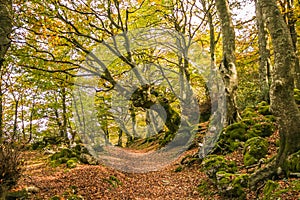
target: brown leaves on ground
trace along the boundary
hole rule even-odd
[[[180,165],[174,164],[160,171],[145,173],[123,173],[107,167],[99,166],[79,165],[73,169],[68,169],[63,165],[59,167],[55,168],[48,166],[45,156],[38,152],[26,152],[24,156],[26,160],[22,177],[15,189],[21,189],[27,186],[36,186],[41,190],[36,194],[31,195],[31,199],[48,199],[54,196],[62,196],[67,193],[72,188],[76,188],[77,194],[87,199],[201,199],[198,192],[197,188],[199,184],[205,177],[204,173],[200,171],[197,166],[185,168],[180,172],[175,172],[175,169]],[[118,183],[114,183],[110,177],[116,177]]]

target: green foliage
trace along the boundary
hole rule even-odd
[[[247,166],[254,165],[252,164],[258,163],[258,162],[260,159],[265,157],[268,151],[268,141],[261,137],[255,137],[246,141],[244,148],[243,155],[244,153],[244,165]]]
[[[236,163],[234,161],[230,161],[224,158],[226,157],[219,155],[210,155],[203,159],[201,166],[202,164],[203,169],[208,176],[210,178],[216,181],[216,173],[219,171],[223,171],[229,173],[233,173],[237,171]]]

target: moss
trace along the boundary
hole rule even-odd
[[[77,166],[78,160],[77,158],[72,158],[66,162],[66,166],[69,168],[75,168]]]
[[[257,123],[252,126],[251,127],[247,132],[246,134],[248,139],[249,139],[256,136],[264,137],[268,137],[272,135],[275,129],[275,127],[273,123],[265,122],[260,122],[262,123]]]
[[[261,137],[255,137],[246,141],[244,148],[243,155],[244,153],[244,162],[245,166],[253,165],[253,164],[257,163],[260,159],[265,157],[268,151],[268,141]]]
[[[258,116],[258,115],[253,107],[248,107],[246,108],[242,111],[241,116],[243,118],[253,118]]]
[[[294,96],[296,103],[300,105],[300,90],[298,89],[294,89]]]
[[[114,188],[119,187],[117,186],[122,185],[122,182],[116,177],[111,175],[109,178],[110,179],[103,179],[106,181],[111,184]]]
[[[224,156],[216,155],[212,155],[208,156],[202,161],[203,171],[204,169],[209,178],[213,179],[214,181],[216,178],[216,173],[219,171],[223,171],[229,173],[233,173],[237,171],[236,163],[234,161],[230,161],[225,159]]]
[[[219,193],[224,196],[232,198],[245,199],[246,195],[243,189],[243,188],[247,186],[248,178],[248,176],[246,175],[241,175],[229,173],[227,173],[223,171],[219,171],[216,175],[217,179],[217,188],[219,189]]]
[[[300,172],[300,151],[299,151],[295,153],[290,155],[287,160],[288,170],[291,172]]]
[[[264,101],[260,102],[257,106],[257,110],[259,114],[265,115],[269,115],[271,114],[270,109],[270,107],[267,102]]]
[[[22,190],[11,192],[10,192],[7,194],[5,199],[8,200],[24,199],[28,199],[28,191],[27,193],[26,189],[22,189]]]
[[[183,169],[183,167],[181,166],[179,166],[173,171],[177,172],[181,172]]]
[[[242,122],[236,122],[238,123],[234,123],[226,127],[225,132],[226,135],[232,139],[237,139],[243,141],[245,137],[244,138],[247,129],[247,125]]]
[[[275,190],[279,187],[279,183],[276,182],[271,180],[268,180],[265,186],[264,185],[263,193],[264,197],[262,198],[265,200],[270,199]]]

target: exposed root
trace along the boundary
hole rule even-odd
[[[256,171],[250,176],[249,181],[249,187],[254,190],[260,187],[260,186],[265,183],[263,182],[278,175],[278,173],[279,173],[277,169],[275,160],[269,163],[264,167]]]

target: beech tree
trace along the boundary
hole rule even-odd
[[[288,28],[277,5],[275,0],[257,0],[257,3],[261,9],[264,19],[267,23],[268,30],[271,36],[274,52],[275,62],[272,73],[272,82],[270,90],[270,100],[271,104],[270,107],[271,111],[277,118],[280,137],[280,147],[276,159],[265,168],[255,173],[252,177],[250,185],[254,186],[259,181],[272,176],[277,173],[287,172],[287,157],[291,154],[297,152],[300,148],[300,113],[294,98],[294,73],[296,62],[296,56],[291,36]]]
[[[12,31],[12,1],[10,0],[4,0],[0,2],[0,139],[2,138],[3,132],[3,103],[2,99],[3,95],[2,84],[3,73],[5,70],[3,69],[5,57],[5,55],[10,45],[11,40],[10,39],[10,35]]]
[[[227,0],[217,0],[215,1],[218,14],[219,18],[220,18],[222,34],[223,48],[223,56],[222,61],[220,66],[220,70],[225,86],[226,97],[227,113],[227,117],[226,124],[230,124],[234,122],[238,119],[238,112],[236,102],[236,92],[238,83],[237,76],[236,64],[235,49],[235,33],[231,17],[229,5]]]

